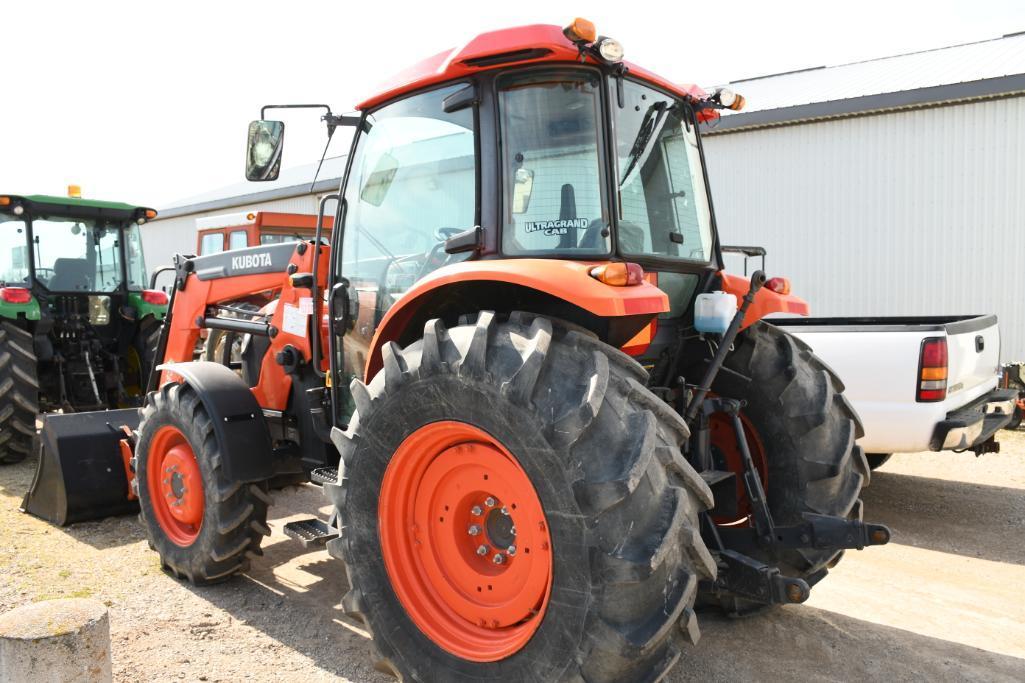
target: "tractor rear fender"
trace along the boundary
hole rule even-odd
[[[376,329],[366,362],[365,378],[368,382],[382,366],[381,349],[387,341],[405,345],[419,338],[426,320],[440,318],[454,324],[460,315],[486,310],[503,313],[515,310],[543,314],[585,327],[613,346],[622,346],[659,314],[669,310],[668,297],[655,286],[647,282],[632,286],[609,286],[590,276],[589,271],[604,262],[583,262],[547,259],[507,259],[499,260],[468,261],[440,268],[419,281],[390,308]]]
[[[263,412],[252,391],[236,373],[218,362],[193,362],[166,364],[157,367],[168,375],[175,376],[195,390],[211,418],[221,457],[223,472],[230,481],[239,482],[265,481],[274,474],[273,452],[269,431]]]
[[[745,329],[770,314],[781,313],[791,316],[810,316],[810,308],[808,303],[801,298],[790,294],[781,294],[771,290],[767,287],[762,287],[756,294],[754,299],[745,316],[741,330]],[[739,305],[743,296],[747,294],[750,288],[750,282],[748,278],[721,272],[722,291],[733,294],[737,297]]]

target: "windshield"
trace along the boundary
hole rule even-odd
[[[608,213],[603,200],[599,137],[601,115],[600,76],[595,73],[579,71],[558,71],[506,76],[499,81],[499,92],[504,192],[503,197],[504,217],[503,248],[506,253],[525,254],[553,251],[570,251],[606,255],[610,248]]]
[[[26,224],[21,218],[8,214],[0,214],[0,282],[7,284],[26,284],[29,277],[29,266],[27,252]]]
[[[100,219],[74,218],[42,215],[32,219],[32,229],[36,279],[51,291],[72,292],[111,292],[121,287],[122,277],[120,240],[121,224]],[[133,271],[131,279],[135,285],[141,285],[146,276],[142,262],[141,242],[138,238],[138,225],[129,224],[129,256]],[[130,238],[134,229],[135,239]]]
[[[620,214],[618,237],[620,251],[625,255],[669,256],[701,261],[711,260],[712,234],[709,204],[705,187],[697,139],[689,107],[661,92],[635,82],[625,81],[624,86],[624,107],[613,106],[618,162],[618,183]]]

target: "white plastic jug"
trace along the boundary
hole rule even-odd
[[[737,299],[735,295],[721,291],[700,294],[696,297],[695,308],[695,327],[700,333],[719,334],[724,334],[728,328],[738,309]]]

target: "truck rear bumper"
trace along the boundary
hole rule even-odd
[[[946,418],[937,425],[930,441],[930,451],[952,450],[959,451],[979,448],[991,439],[996,432],[1010,422],[1013,415],[1017,393],[1014,389],[995,389],[969,404],[948,414]]]

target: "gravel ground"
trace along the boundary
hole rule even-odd
[[[814,591],[808,603],[737,621],[712,613],[701,614],[703,640],[687,652],[667,680],[850,680],[854,679],[1019,681],[1025,678],[1025,496],[1025,431],[1002,433],[1003,453],[977,458],[970,454],[918,454],[897,456],[876,473],[864,496],[866,519],[890,525],[895,537],[889,546],[850,553]],[[264,544],[266,554],[247,575],[215,587],[196,589],[163,574],[134,517],[111,519],[60,529],[18,512],[19,500],[30,484],[35,462],[0,468],[0,612],[27,603],[60,597],[93,597],[110,607],[115,681],[203,680],[392,681],[373,670],[365,634],[336,607],[347,585],[338,564],[323,551],[309,552],[280,533],[283,524],[318,509],[327,516],[319,489],[306,485],[277,492],[271,513],[273,534]]]

